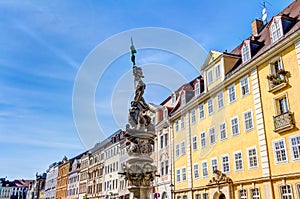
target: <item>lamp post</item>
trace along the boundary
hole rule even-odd
[[[174,199],[174,184],[171,183],[170,187],[171,189],[171,199]]]

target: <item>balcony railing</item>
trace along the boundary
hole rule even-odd
[[[292,129],[294,126],[294,117],[292,112],[288,112],[275,116],[273,116],[274,126],[274,132],[276,132],[278,133]]]

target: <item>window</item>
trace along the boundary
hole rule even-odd
[[[287,96],[286,94],[276,99],[276,110],[278,115],[279,115],[289,112],[289,109]]]
[[[202,119],[204,118],[204,103],[201,103],[199,106],[199,118]]]
[[[250,93],[249,85],[248,76],[245,77],[240,80],[241,90],[241,92],[242,96],[246,95]]]
[[[228,155],[223,155],[222,158],[222,167],[223,173],[229,173],[230,172],[229,157]]]
[[[167,132],[164,136],[165,140],[164,139],[165,143],[165,148],[168,144],[168,134]]]
[[[209,115],[213,113],[214,111],[213,102],[213,98],[211,98],[207,101],[208,107],[208,113]]]
[[[205,162],[202,162],[202,174],[203,178],[209,177],[208,176],[208,172],[207,161],[203,161]]]
[[[236,152],[234,153],[235,171],[239,171],[243,170],[243,166],[242,155],[241,151]]]
[[[231,103],[235,101],[236,99],[235,85],[231,85],[233,86],[229,86],[228,88],[228,92],[229,98],[228,96],[229,100],[229,103]]]
[[[184,155],[185,155],[185,142],[182,142],[181,145],[181,154]]]
[[[281,197],[283,199],[293,199],[293,195],[291,185],[285,185],[280,187]]]
[[[185,195],[183,195],[183,199],[187,199],[187,196]]]
[[[272,42],[275,42],[283,36],[283,34],[281,20],[280,18],[275,17],[273,23],[272,23],[270,28],[271,32]]]
[[[282,140],[273,141],[273,146],[275,162],[278,163],[288,162],[287,161],[287,160],[285,140],[282,139]]]
[[[215,72],[216,78],[217,80],[220,76],[220,65],[217,65],[215,68]]]
[[[180,147],[178,143],[176,146],[176,157],[179,157],[180,155]]]
[[[201,142],[201,148],[207,147],[206,146],[206,137],[205,132],[203,132],[200,134]]]
[[[203,199],[208,199],[208,193],[203,193],[202,195]]]
[[[196,121],[196,111],[194,108],[191,112],[191,121],[193,125]]]
[[[246,132],[252,130],[253,128],[253,122],[252,115],[252,111],[250,110],[251,111],[244,112],[244,122],[245,130]]]
[[[224,107],[224,93],[223,92],[219,92],[221,93],[217,94],[217,97],[218,109],[220,109]]]
[[[163,148],[163,144],[164,138],[163,140],[163,135],[161,135],[160,138],[160,146],[161,150]]]
[[[185,127],[185,120],[184,116],[181,116],[181,120],[180,118],[181,124],[181,129],[184,129]]]
[[[220,140],[223,140],[227,138],[226,127],[226,123],[224,122],[225,123],[221,123],[219,126],[220,136]]]
[[[243,63],[249,60],[250,60],[251,56],[250,51],[250,45],[249,41],[245,41],[243,46],[242,49],[242,57]]]
[[[208,72],[208,84],[211,84],[213,81],[213,73],[212,72],[214,71],[211,70],[209,71]]]
[[[232,136],[235,136],[240,134],[238,121],[238,117],[234,117],[236,118],[232,118],[231,121],[231,126]]]
[[[260,193],[258,188],[255,188],[251,190],[251,195],[252,197],[250,198],[255,199],[260,199]]]
[[[284,69],[282,63],[282,61],[280,57],[276,57],[274,61],[271,63],[270,62],[271,66],[271,72],[277,74],[278,74],[279,71]]]
[[[164,162],[161,162],[161,176],[164,176]]]
[[[186,181],[186,168],[182,168],[182,181]]]
[[[197,194],[195,195],[196,199],[201,199],[201,195],[199,194]]]
[[[168,175],[169,171],[169,161],[167,160],[165,160],[165,175]]]
[[[180,182],[180,169],[177,169],[176,172],[176,182]]]
[[[211,158],[212,173],[214,173],[215,170],[218,170],[218,162],[217,158],[213,158],[212,160]]]
[[[239,190],[239,199],[247,199],[247,194],[246,189],[243,189]]]
[[[195,179],[199,178],[199,171],[198,164],[194,164],[194,177]]]
[[[186,103],[186,98],[185,91],[182,91],[181,96],[181,106],[184,106]]]
[[[176,94],[174,92],[172,95],[172,103],[175,103],[176,101]]]
[[[254,147],[250,148],[247,150],[248,154],[248,163],[249,169],[253,168],[257,168],[258,166],[257,154],[256,149],[257,148]]]
[[[215,128],[214,127],[209,129],[210,141],[211,144],[215,144],[216,142],[216,137]]]
[[[291,151],[292,159],[295,160],[300,160],[300,135],[298,135],[291,137],[290,140]]]
[[[198,81],[195,85],[195,96],[199,96],[200,94],[200,82]]]
[[[167,119],[168,115],[168,111],[166,107],[165,107],[163,111],[163,119]]]
[[[179,127],[178,120],[176,120],[175,123],[175,131],[178,132],[179,131]]]
[[[197,136],[194,136],[192,139],[192,143],[193,151],[196,151],[197,149]]]

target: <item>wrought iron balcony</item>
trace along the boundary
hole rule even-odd
[[[274,132],[280,133],[291,129],[294,128],[294,113],[290,112],[287,112],[282,114],[274,116],[273,115],[274,127]]]

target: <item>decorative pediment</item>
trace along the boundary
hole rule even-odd
[[[208,185],[214,185],[226,183],[231,183],[232,181],[232,179],[226,176],[227,175],[218,170],[214,170],[213,175],[214,173],[214,175],[211,180],[210,180]]]

